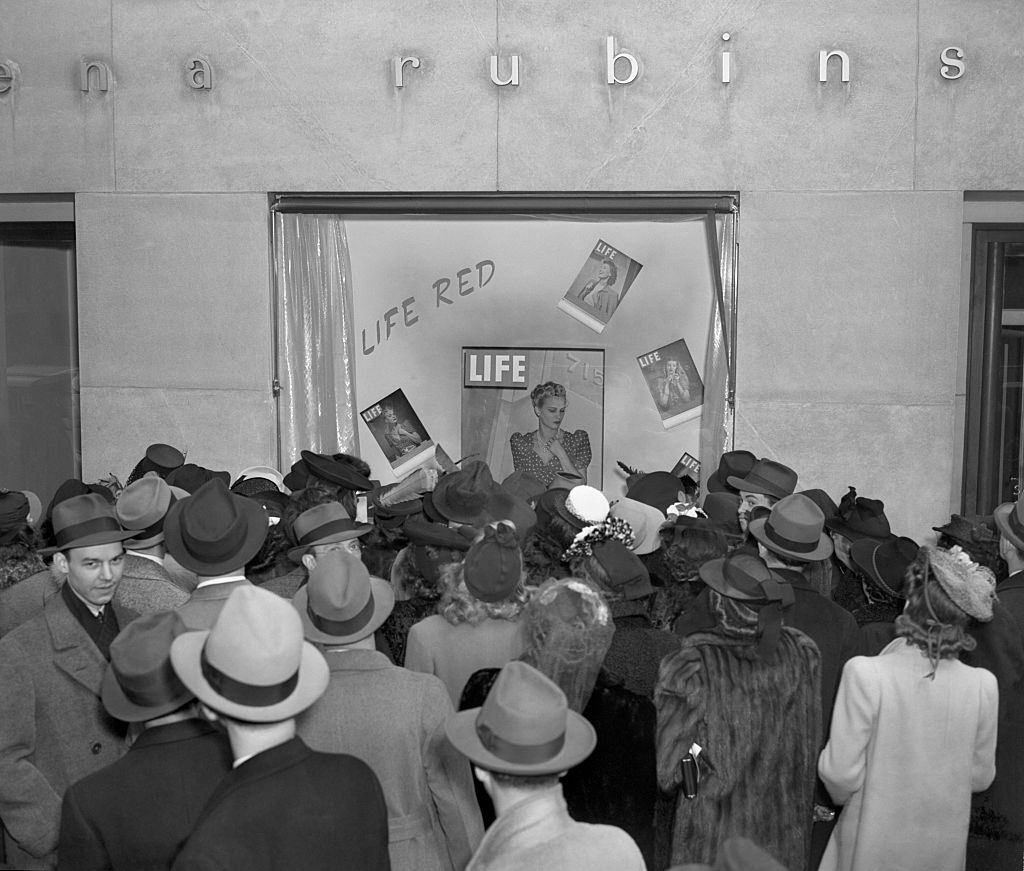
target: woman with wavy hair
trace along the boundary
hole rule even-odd
[[[963,871],[972,792],[986,789],[994,778],[998,691],[992,673],[960,663],[958,653],[975,649],[976,641],[967,631],[973,621],[991,621],[995,594],[993,573],[974,562],[958,546],[949,550],[925,547],[907,570],[907,604],[896,621],[897,637],[876,657],[853,657],[844,668],[835,705],[830,737],[818,761],[818,772],[836,803],[844,806],[821,863],[820,871],[876,871],[885,867],[909,871]]]
[[[592,451],[588,433],[582,429],[570,431],[561,428],[568,407],[565,387],[558,382],[548,381],[534,387],[530,395],[538,425],[535,431],[511,434],[510,443],[514,470],[528,472],[548,487],[559,472],[579,477],[581,483],[587,483],[587,469],[592,460]]]
[[[528,598],[524,584],[523,561],[514,526],[506,521],[485,526],[482,536],[470,548],[463,562],[448,564],[441,570],[445,588],[436,613],[413,625],[409,632],[404,665],[411,670],[435,674],[444,682],[456,707],[467,680],[477,669],[503,666],[523,653],[523,639],[519,618]]]

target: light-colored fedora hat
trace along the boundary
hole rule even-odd
[[[535,668],[521,661],[512,661],[501,670],[482,707],[462,711],[450,717],[445,726],[450,742],[473,763],[487,770],[522,776],[552,774],[568,770],[588,757],[596,745],[596,733],[588,721],[568,707],[566,696],[556,684]]]
[[[756,517],[750,521],[748,529],[751,535],[771,551],[798,561],[814,561],[826,559],[834,552],[831,538],[823,531],[825,519],[823,512],[811,499],[801,494],[794,494],[781,499],[775,504],[767,516]]]
[[[378,577],[371,577],[366,567],[358,557],[342,551],[333,551],[318,559],[315,567],[311,570],[308,583],[297,591],[291,602],[302,620],[305,637],[308,641],[326,644],[347,644],[366,638],[384,623],[394,608],[395,598],[394,590],[388,582]]]
[[[114,509],[123,528],[133,531],[133,538],[127,541],[128,546],[138,548],[148,548],[163,542],[165,538],[163,527],[166,516],[171,506],[177,500],[170,487],[163,478],[153,475],[143,477],[128,485],[117,498]]]
[[[281,721],[293,717],[313,704],[325,690],[329,679],[329,669],[321,653],[304,639],[302,623],[297,612],[287,600],[269,591],[250,585],[243,585],[234,590],[226,601],[212,629],[188,632],[176,638],[171,646],[171,662],[181,681],[202,702],[217,712],[240,720],[260,723]]]
[[[373,528],[371,524],[360,523],[351,519],[342,505],[334,500],[313,507],[305,511],[296,518],[293,525],[296,546],[288,550],[288,558],[299,564],[303,555],[316,545],[335,543],[351,540],[366,534]]]

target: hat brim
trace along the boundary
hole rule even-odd
[[[117,681],[112,668],[108,665],[101,684],[101,700],[108,713],[117,719],[126,722],[141,722],[168,714],[178,709],[195,697],[187,687],[183,689],[182,693],[159,705],[147,706],[138,705],[130,701]]]
[[[848,539],[851,543],[865,539],[871,540],[875,543],[882,543],[890,538],[895,537],[892,533],[889,534],[875,535],[854,529],[847,525],[846,521],[839,517],[832,517],[825,520],[825,528],[834,533],[838,533]]]
[[[373,528],[372,524],[358,524],[355,529],[336,532],[300,546],[289,549],[288,557],[293,563],[301,564],[302,555],[309,553],[314,546],[349,541],[360,537],[370,532]]]
[[[570,513],[565,504],[565,499],[560,498],[553,501],[551,505],[558,517],[575,528],[581,531],[589,525],[592,525]],[[565,490],[566,496],[568,496],[569,490]],[[551,488],[555,490],[560,488]]]
[[[737,493],[737,489],[729,484],[723,483],[716,470],[708,479],[706,483],[706,488],[708,492],[724,492]]]
[[[784,488],[762,479],[741,478],[736,476],[729,476],[727,480],[728,485],[738,491],[765,495],[780,499],[792,494],[792,491],[788,491]]]
[[[294,716],[311,706],[323,693],[329,681],[329,668],[323,657],[311,643],[303,642],[297,682],[293,692],[283,701],[267,706],[248,706],[227,699],[213,689],[201,673],[201,653],[211,630],[187,632],[175,638],[171,648],[172,665],[182,682],[200,701],[219,713],[244,721],[258,723],[278,722]]]
[[[1009,519],[1011,514],[1015,509],[1015,503],[1011,502],[1000,504],[993,512],[993,519],[1001,535],[1007,538],[1008,541],[1020,550],[1024,550],[1024,542],[1011,528],[1009,524]]]
[[[125,541],[126,546],[135,549],[144,549],[152,547],[165,541],[165,533],[162,531],[154,535],[144,538],[132,538]]]
[[[584,717],[571,710],[567,711],[565,738],[563,746],[557,755],[546,761],[530,764],[509,762],[493,754],[484,746],[476,732],[476,720],[482,708],[478,707],[454,714],[446,723],[446,733],[453,746],[473,763],[486,770],[515,775],[536,775],[555,774],[572,768],[588,757],[594,750],[597,740],[594,728]]]
[[[866,538],[851,542],[850,551],[850,557],[856,568],[867,580],[887,594],[903,598],[902,594],[898,593],[892,588],[891,584],[880,576],[874,565],[873,557],[876,549],[882,543]]]
[[[37,549],[37,553],[44,557],[73,549],[89,547],[118,542],[125,542],[135,535],[135,531],[123,530],[119,532],[107,531],[85,536],[62,545]]]
[[[786,549],[771,539],[765,531],[765,526],[768,521],[769,517],[760,517],[749,521],[748,532],[759,542],[772,552],[800,561],[811,562],[826,559],[834,553],[834,547],[831,539],[824,531],[820,534],[818,543],[814,550],[809,552],[801,552]]]
[[[716,558],[701,565],[699,569],[699,576],[709,587],[725,597],[739,601],[755,603],[764,601],[764,597],[749,594],[733,585],[725,576],[723,571],[726,558]]]
[[[257,501],[233,493],[246,520],[246,535],[235,554],[229,558],[215,562],[206,562],[188,550],[183,540],[180,520],[183,508],[189,505],[189,500],[180,500],[171,506],[164,523],[165,546],[168,551],[181,566],[200,576],[214,576],[243,567],[261,549],[269,528],[268,514]]]
[[[373,483],[354,469],[344,463],[324,458],[310,451],[303,450],[300,455],[310,473],[310,474],[354,491],[369,491],[373,489]]]
[[[330,635],[317,628],[313,623],[308,612],[308,584],[301,587],[295,594],[291,601],[298,612],[303,624],[304,636],[307,641],[326,644],[343,644],[355,642],[370,636],[384,623],[392,612],[395,604],[395,593],[390,583],[378,577],[371,576],[370,580],[373,609],[372,615],[368,622],[357,632],[342,636]]]
[[[468,513],[452,507],[448,498],[448,490],[450,486],[445,486],[445,482],[451,478],[446,477],[440,479],[431,494],[431,506],[436,514],[444,521],[454,522],[469,525],[483,524],[489,521],[490,517],[486,509],[486,498],[481,505],[480,510],[474,513]]]

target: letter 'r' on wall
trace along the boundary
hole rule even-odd
[[[186,68],[186,79],[189,87],[195,90],[211,90],[213,86],[213,69],[209,62],[202,58],[198,57],[193,57],[188,60]]]
[[[405,67],[410,66],[414,69],[419,69],[421,65],[420,59],[414,56],[406,57],[393,57],[393,66],[394,88],[401,88],[405,86],[404,77]]]
[[[625,51],[618,52],[614,36],[607,36],[606,41],[607,84],[630,84],[639,76],[639,64],[635,56]],[[616,65],[619,60],[626,60],[629,65],[629,74],[624,78],[617,78]]]
[[[82,92],[92,91],[91,82],[95,79],[98,91],[105,92],[109,91],[110,70],[107,64],[101,61],[93,60],[83,60],[80,65],[80,87]],[[96,76],[90,75],[95,71]]]
[[[819,53],[819,81],[823,83],[828,82],[828,63],[831,58],[839,58],[841,62],[841,81],[847,84],[850,80],[850,60],[848,55],[844,51],[838,50],[827,51],[821,50]]]

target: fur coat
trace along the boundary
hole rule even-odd
[[[792,871],[806,867],[812,819],[816,761],[820,740],[820,655],[813,641],[797,629],[783,628],[774,662],[758,660],[753,641],[714,632],[701,632],[685,637],[681,650],[663,661],[655,697],[657,712],[657,769],[661,789],[677,793],[671,857],[673,863],[713,863],[721,843],[730,836],[743,835],[756,842]],[[701,780],[696,798],[688,801],[680,790],[682,779],[680,763],[694,741],[703,748],[699,761]]]

